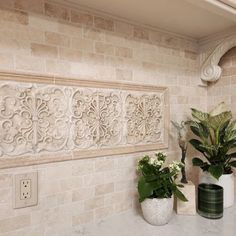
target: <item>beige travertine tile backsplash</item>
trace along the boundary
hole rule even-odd
[[[28,72],[57,75],[84,79],[129,81],[169,87],[170,95],[170,109],[171,119],[179,121],[188,115],[190,106],[207,110],[207,89],[198,85],[199,76],[198,45],[196,41],[134,25],[130,22],[126,22],[90,12],[53,3],[53,1],[33,0],[9,0],[0,2],[0,70]],[[0,235],[9,236],[39,236],[44,235],[49,236],[72,235],[73,230],[88,222],[96,221],[121,212],[137,208],[135,163],[142,153],[64,162],[27,167],[0,170]],[[38,206],[15,210],[12,207],[12,193],[13,175],[17,173],[29,172],[36,169],[39,174],[39,201]],[[180,157],[175,134],[171,127],[168,153],[170,159],[179,159]],[[191,169],[190,157],[186,166]],[[189,175],[191,179],[195,178],[190,171]],[[233,58],[231,63],[235,63]],[[191,158],[191,149],[189,155]]]
[[[236,47],[234,47],[224,55],[221,59],[220,63],[219,63],[222,69],[223,69],[221,77],[218,81],[208,87],[208,109],[210,110],[215,105],[223,101],[227,104],[232,111],[235,116],[236,112],[236,98],[235,94],[236,88]]]

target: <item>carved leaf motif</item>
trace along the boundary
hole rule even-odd
[[[155,143],[160,141],[161,136],[162,132],[160,124],[162,117],[162,103],[161,98],[157,95],[144,95],[138,96],[131,94],[129,94],[126,99],[126,108],[127,130],[127,141],[129,144],[148,143]]]
[[[55,87],[46,87],[45,89],[39,90],[36,96],[39,104],[42,104],[41,106],[36,107],[38,117],[36,117],[36,121],[38,121],[37,126],[38,124],[37,131],[38,129],[37,136],[38,150],[43,151],[41,150],[52,151],[58,151],[66,147],[67,142],[69,138],[70,127],[68,109],[69,111],[68,104],[68,99],[65,93],[62,89]],[[45,107],[42,107],[43,103]]]
[[[50,87],[37,89],[35,86],[20,87],[13,85],[3,85],[0,89],[0,137],[1,152],[10,155],[18,155],[30,152],[36,153],[44,150],[49,151],[57,151],[63,149],[68,138],[68,134],[65,134],[66,127],[68,126],[68,118],[66,118],[66,112],[67,106],[65,97],[62,90]]]
[[[73,97],[73,121],[75,125],[74,140],[76,146],[84,148],[86,147],[115,145],[119,143],[120,139],[120,126],[121,104],[119,95],[115,93],[106,91],[96,91],[86,90],[88,91],[81,90],[77,90]]]

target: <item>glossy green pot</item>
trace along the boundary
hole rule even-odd
[[[217,219],[222,217],[223,215],[223,188],[220,186],[213,184],[209,184],[203,183],[198,185],[198,212],[201,216],[212,219]]]

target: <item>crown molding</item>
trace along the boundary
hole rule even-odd
[[[182,39],[185,40],[191,41],[197,43],[198,41],[198,39],[193,37],[177,33],[162,29],[152,25],[148,24],[144,24],[140,22],[123,17],[113,14],[100,10],[93,8],[68,0],[46,0],[49,2],[62,5],[62,6],[72,8],[80,11],[84,11],[92,13],[100,16],[112,18],[113,19],[122,22],[145,28],[145,29],[165,34],[172,35],[173,37],[177,37]]]
[[[235,35],[236,35],[236,26],[232,27],[231,27],[227,29],[226,29],[223,31],[218,32],[218,33],[207,36],[200,39],[198,41],[200,48],[208,45],[209,44],[213,45],[211,44],[215,42],[217,43],[218,41],[218,43],[223,40],[227,37],[229,37]]]

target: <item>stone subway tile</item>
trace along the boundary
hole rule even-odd
[[[72,226],[75,226],[85,224],[93,221],[94,219],[94,215],[93,211],[88,211],[90,212],[86,212],[75,216],[73,216],[72,221]]]
[[[111,159],[99,160],[100,159],[96,160],[95,165],[95,171],[99,172],[102,171],[109,171],[114,168],[114,160]]]
[[[107,217],[108,216],[112,215],[114,212],[114,208],[112,204],[111,206],[101,207],[102,208],[95,209],[95,219],[103,219]]]
[[[84,207],[85,211],[87,211],[102,207],[104,206],[104,197],[99,197],[101,196],[97,197],[89,199],[89,198],[84,201]]]
[[[112,19],[100,17],[99,16],[95,16],[94,19],[94,24],[96,28],[110,31],[114,31],[114,21]]]
[[[31,46],[31,52],[33,56],[35,56],[47,58],[51,58],[56,59],[58,55],[58,51],[57,47],[53,46],[46,45],[44,44],[32,43]]]
[[[133,32],[133,34],[134,38],[139,39],[145,40],[149,40],[149,31],[143,28],[135,26]]]
[[[72,194],[72,202],[81,201],[92,198],[93,196],[94,198],[94,188],[92,187],[93,188],[89,187],[83,187],[85,188],[80,188],[73,191]]]
[[[113,45],[112,44],[108,44],[101,42],[96,42],[95,45],[95,52],[98,53],[107,55],[111,55],[111,56],[115,54],[115,49]]]
[[[30,56],[16,55],[15,58],[15,68],[16,70],[25,71],[30,71],[39,72],[44,72],[45,70],[45,63],[44,59],[39,58]]]
[[[6,70],[13,69],[14,65],[14,58],[13,54],[7,53],[0,53],[0,68]]]
[[[92,52],[94,51],[94,42],[92,40],[80,38],[72,38],[71,41],[71,48],[74,49],[83,51]]]
[[[28,25],[29,21],[28,13],[22,11],[16,10],[6,10],[0,9],[0,20],[5,21],[13,22],[21,25]]]
[[[71,65],[69,61],[58,60],[48,59],[50,60],[46,60],[46,72],[51,73],[49,74],[65,75],[65,76],[69,74],[70,74],[71,70]]]
[[[123,22],[119,21],[115,21],[115,32],[116,32],[126,37],[132,37],[133,35],[133,30],[134,26],[131,24],[130,24]]]
[[[57,18],[61,20],[68,21],[70,20],[70,13],[69,9],[66,8],[59,5],[54,4],[50,3],[45,2],[47,3],[44,4],[45,12],[46,16]]]
[[[59,48],[59,58],[63,60],[75,62],[81,62],[83,59],[83,52],[78,50],[66,48]]]
[[[95,188],[95,194],[96,196],[103,195],[105,194],[114,192],[114,183],[109,183],[107,184],[97,185]]]
[[[121,80],[132,81],[133,79],[133,74],[132,70],[116,69],[116,78],[117,80]]]
[[[104,41],[105,36],[103,32],[101,32],[103,31],[94,27],[83,27],[83,34],[84,38],[87,38],[93,40],[100,41]]]
[[[133,57],[133,53],[132,49],[124,47],[116,47],[115,55],[119,57],[130,58],[132,58]]]
[[[59,33],[67,36],[68,37],[76,37],[81,38],[82,36],[83,28],[77,25],[73,25],[66,22],[61,22],[55,27]]]
[[[89,14],[90,13],[81,12],[73,10],[71,12],[71,22],[73,23],[84,24],[82,25],[92,26],[93,24],[93,15]]]
[[[52,32],[45,32],[45,41],[48,45],[49,44],[65,47],[69,47],[70,45],[70,38],[68,36]]]
[[[13,231],[18,230],[25,227],[30,226],[31,221],[30,216],[29,214],[25,215],[22,215],[10,218],[5,218],[7,219],[0,220],[0,233],[5,233]]]
[[[14,0],[14,6],[16,9],[20,9],[20,10],[32,12],[39,13],[44,13],[44,0]]]

